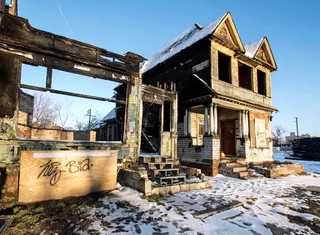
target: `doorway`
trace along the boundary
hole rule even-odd
[[[221,148],[225,155],[230,155],[234,156],[236,153],[236,144],[235,125],[235,120],[229,120],[227,121],[222,121],[221,124]]]
[[[141,142],[141,152],[148,153],[159,153],[160,151],[160,137],[161,117],[160,115],[161,105],[147,102],[143,102],[143,116],[142,121]]]

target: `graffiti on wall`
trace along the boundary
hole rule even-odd
[[[266,147],[266,136],[265,121],[266,120],[262,119],[255,118],[255,128],[256,146],[257,148],[261,148]]]

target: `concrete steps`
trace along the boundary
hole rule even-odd
[[[236,159],[224,159],[220,160],[219,170],[221,174],[231,177],[236,178],[244,179],[245,177],[249,177],[248,167],[247,166],[244,159],[240,158]]]
[[[139,164],[144,166],[148,173],[149,178],[153,181],[158,183],[161,186],[165,185],[167,186],[183,182],[185,182],[185,176],[181,176],[179,168],[176,166],[179,166],[179,161],[175,159],[171,159],[164,156],[155,155],[152,155],[148,156],[140,156],[139,159]]]

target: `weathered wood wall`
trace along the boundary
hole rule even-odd
[[[45,200],[59,199],[72,196],[80,196],[88,194],[92,192],[101,191],[108,191],[116,188],[117,170],[117,151],[111,151],[95,150],[93,151],[22,151],[21,154],[20,180],[19,187],[19,202],[26,203]]]

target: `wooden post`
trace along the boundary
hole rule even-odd
[[[218,125],[218,121],[217,108],[217,104],[214,104],[214,135],[217,135]]]
[[[5,0],[0,0],[0,12],[4,12],[5,10]]]
[[[188,111],[186,108],[184,118],[184,136],[187,136],[188,134]]]
[[[214,114],[213,109],[213,105],[211,102],[210,107],[210,134],[213,135],[214,135],[214,116],[213,112]]]
[[[209,108],[205,107],[204,112],[204,122],[205,136],[209,135],[208,134],[208,109]]]
[[[239,111],[238,120],[239,118],[238,122],[239,120],[239,136],[242,137],[243,130],[242,123],[242,113],[243,112]]]
[[[191,137],[191,124],[192,126],[191,119],[191,113],[188,109],[188,136]]]
[[[241,137],[245,137],[246,135],[246,129],[245,125],[246,121],[245,116],[245,111],[244,110],[240,113],[242,113],[242,131],[243,129],[242,134],[243,136]]]

